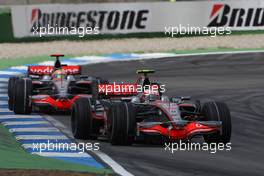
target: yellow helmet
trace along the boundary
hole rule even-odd
[[[58,69],[54,71],[52,75],[53,78],[56,79],[64,79],[66,75],[65,74],[65,73],[63,69]]]

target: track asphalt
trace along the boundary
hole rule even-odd
[[[123,147],[112,146],[107,142],[103,140],[100,141],[100,150],[107,154],[134,175],[181,175],[185,176],[194,175],[214,175],[218,176],[227,175],[263,175],[264,171],[263,163],[264,159],[264,142],[263,138],[264,130],[264,110],[263,106],[264,102],[264,53],[253,53],[249,54],[228,54],[222,55],[192,56],[172,58],[164,58],[152,60],[126,61],[103,63],[83,66],[82,70],[88,75],[104,77],[113,81],[134,81],[137,77],[135,71],[142,68],[155,69],[156,73],[152,76],[152,80],[157,80],[166,85],[168,96],[190,95],[195,99],[200,99],[203,101],[213,100],[226,102],[231,110],[232,120],[232,151],[219,151],[213,154],[207,151],[178,151],[173,154],[166,150],[161,146],[137,144]],[[63,124],[70,130],[70,116],[52,116]]]

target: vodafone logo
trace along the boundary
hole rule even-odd
[[[80,70],[77,68],[63,68],[63,69],[66,75],[67,74],[75,74],[79,73]]]
[[[47,74],[52,74],[54,70],[54,67],[52,66],[29,66],[28,70],[29,74],[36,74],[40,75]],[[64,74],[80,74],[80,66],[64,66],[62,67],[63,73]]]
[[[37,74],[41,75],[44,74],[52,74],[53,70],[54,70],[52,66],[30,66],[28,72],[29,70],[29,74]]]

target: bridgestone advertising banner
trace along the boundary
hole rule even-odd
[[[59,28],[59,30],[78,28],[84,29],[89,28],[91,34],[108,34],[129,33],[152,32],[164,32],[165,28],[182,25],[182,26],[205,27],[231,27],[232,30],[255,30],[264,29],[264,2],[260,0],[245,0],[243,1],[231,1],[175,2],[131,3],[120,3],[76,4],[64,5],[60,4],[48,5],[39,5],[17,6],[12,7],[12,20],[14,36],[18,38],[32,36],[41,30],[41,27],[50,28]],[[65,33],[56,31],[53,35],[65,35]],[[69,34],[76,35],[73,32]]]

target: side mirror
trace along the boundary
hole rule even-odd
[[[181,97],[181,99],[182,101],[191,100],[191,97],[189,96],[185,96]]]
[[[181,98],[179,97],[174,97],[170,98],[170,101],[173,103],[180,103],[181,102]]]
[[[80,79],[88,79],[88,76],[86,75],[82,75],[81,74]]]

